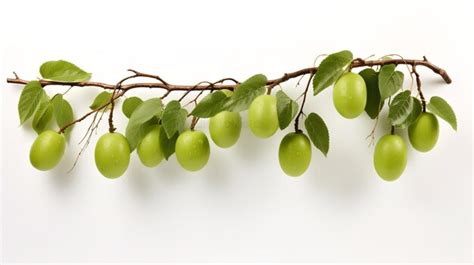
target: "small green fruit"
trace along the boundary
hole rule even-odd
[[[159,165],[163,158],[163,154],[161,148],[159,136],[160,134],[160,127],[161,126],[157,125],[148,132],[137,146],[137,152],[142,164],[148,167],[154,167]]]
[[[399,178],[403,172],[406,166],[407,160],[407,148],[405,143],[401,137],[396,135],[389,134],[384,136],[380,139],[376,145],[374,153],[374,166],[376,171],[381,178],[387,181],[391,181],[395,180]]]
[[[226,148],[230,147],[235,144],[238,140],[240,136],[241,128],[241,118],[239,113],[226,111],[223,111],[210,118],[209,125],[209,129],[211,138],[215,144],[222,148]]]
[[[287,175],[292,176],[299,176],[303,174],[307,169],[310,163],[311,159],[311,145],[310,141],[306,135],[302,133],[288,133],[282,140],[280,144],[279,151],[279,162],[282,169]]]
[[[350,72],[344,74],[339,78],[334,87],[333,92],[333,101],[337,111],[345,118],[350,119],[357,117],[364,111],[366,105],[367,97],[367,91],[365,82],[363,78],[358,74]]]
[[[208,140],[206,136],[203,132],[199,131],[192,130],[188,130],[180,134],[176,142],[175,149],[176,157],[180,165],[185,169],[189,171],[197,171],[203,168],[207,163],[209,159],[210,153],[210,148]]]
[[[261,138],[267,138],[273,135],[277,130],[279,126],[277,110],[276,103],[276,97],[269,95],[261,95],[254,99],[249,108],[248,113],[248,123],[249,127],[254,135]]]
[[[36,169],[44,171],[49,170],[53,168],[59,163],[63,156],[65,149],[66,142],[63,135],[51,130],[48,130],[41,133],[36,139],[32,145],[30,151],[30,162]]]
[[[430,113],[422,113],[413,124],[410,125],[408,129],[409,139],[412,146],[417,150],[421,152],[427,152],[431,150],[436,144],[438,139],[439,133],[439,126],[437,118],[434,114]]]
[[[128,167],[130,159],[130,149],[129,144],[127,140],[122,134],[118,133],[106,133],[100,137],[96,145],[95,150],[95,162],[98,169],[101,173],[104,176],[112,179],[117,178],[124,174]]]

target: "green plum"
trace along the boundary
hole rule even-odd
[[[384,136],[380,139],[376,145],[373,158],[375,170],[381,178],[387,181],[391,181],[395,180],[399,178],[403,172],[406,166],[407,160],[407,148],[405,143],[401,137],[397,135],[388,134]]]
[[[367,92],[366,85],[364,79],[358,74],[349,72],[342,75],[337,81],[334,87],[333,92],[333,100],[335,107],[339,114],[348,119],[352,119],[359,116],[364,110],[366,105],[367,97]]]
[[[130,147],[126,137],[119,133],[106,133],[100,137],[96,145],[95,150],[95,162],[98,169],[101,173],[104,176],[111,179],[117,178],[124,174],[128,167],[130,159]]]
[[[44,171],[49,170],[53,168],[59,163],[63,156],[65,150],[66,142],[65,138],[63,135],[51,130],[48,130],[41,133],[36,139],[32,145],[30,151],[30,162],[36,169]]]
[[[439,126],[437,118],[434,114],[425,112],[421,114],[414,123],[410,125],[408,129],[409,139],[412,146],[417,150],[421,152],[427,152],[431,150],[436,144],[438,139],[439,133]]]
[[[187,130],[181,133],[176,141],[175,149],[176,157],[180,165],[185,169],[189,171],[197,171],[203,168],[207,163],[209,159],[210,153],[210,149],[209,142],[206,135],[201,131],[191,130]]]
[[[142,164],[148,167],[154,167],[159,165],[163,158],[163,153],[161,149],[160,141],[159,137],[160,133],[160,126],[156,125],[146,134],[140,142],[137,147],[137,151],[140,161],[141,159]]]
[[[279,127],[278,114],[277,116],[276,98],[271,95],[261,95],[254,99],[250,106],[248,110],[248,123],[249,127],[254,135],[261,138],[267,138],[271,136],[276,132]]]
[[[209,125],[209,130],[211,138],[216,145],[222,148],[226,148],[230,147],[235,144],[238,140],[240,136],[241,128],[241,119],[240,114],[236,112],[223,111],[210,118]]]
[[[286,135],[282,140],[279,147],[279,162],[282,169],[287,175],[296,177],[302,175],[307,169],[310,163],[311,159],[311,144],[309,138],[304,134],[300,132],[296,133],[293,132]]]

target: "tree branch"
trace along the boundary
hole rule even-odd
[[[113,111],[114,101],[125,94],[129,90],[137,88],[159,88],[168,91],[161,97],[164,98],[174,91],[186,91],[181,100],[192,91],[203,91],[208,90],[210,91],[227,89],[234,90],[240,83],[236,80],[232,78],[225,78],[213,83],[207,82],[201,82],[196,85],[174,85],[167,82],[157,75],[142,73],[135,70],[128,69],[134,74],[123,79],[118,83],[114,85],[105,83],[88,81],[75,83],[46,80],[38,80],[43,87],[53,85],[81,87],[99,87],[105,89],[113,90],[114,92],[109,103],[89,112],[61,128],[58,132],[62,133],[70,126],[83,120],[89,116],[105,108],[112,104],[112,109],[109,118],[109,129],[112,133],[115,129],[113,126]],[[359,58],[354,59],[351,63],[350,68],[380,66],[388,64],[403,65],[411,65],[414,73],[417,75],[416,66],[423,66],[429,68],[435,73],[441,76],[446,83],[451,84],[451,79],[445,70],[433,64],[423,57],[423,60],[408,59],[370,60],[366,60]],[[302,113],[304,103],[310,84],[312,78],[319,68],[311,67],[298,70],[294,72],[286,73],[279,78],[266,81],[266,85],[269,93],[276,86],[293,78],[300,77],[309,74],[311,75],[305,90],[303,102],[299,113],[296,119],[297,120]],[[125,81],[137,77],[154,78],[157,82],[121,84]],[[14,78],[7,78],[7,83],[25,85],[30,81],[22,79],[14,72]],[[225,81],[232,81],[234,84],[223,84]],[[297,132],[299,128],[296,122],[295,127]]]
[[[236,82],[233,84],[217,84],[211,87],[208,85],[201,85],[197,86],[193,85],[175,85],[164,82],[159,76],[155,75],[146,74],[131,70],[133,72],[138,76],[143,77],[155,78],[159,82],[137,83],[125,84],[120,87],[120,90],[128,90],[136,88],[158,88],[170,91],[207,90],[220,90],[225,89],[234,90],[238,83],[236,80],[230,78],[226,79]],[[425,57],[423,60],[403,59],[377,60],[363,60],[359,58],[352,62],[351,68],[363,67],[380,66],[388,64],[394,64],[398,65],[402,64],[414,66],[423,66],[428,68],[443,78],[446,83],[450,84],[452,81],[451,79],[445,70],[431,63]],[[112,90],[116,87],[116,85],[98,82],[85,82],[73,83],[44,80],[39,80],[39,81],[43,87],[51,85],[73,85],[77,87],[99,87]],[[268,81],[267,86],[271,88],[276,86],[293,78],[308,74],[312,74],[317,71],[317,67],[313,67],[309,68],[305,68],[291,73],[285,73],[282,77]],[[30,81],[19,78],[17,75],[15,78],[7,78],[7,83],[27,85],[26,84]]]

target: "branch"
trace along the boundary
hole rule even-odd
[[[198,83],[197,85],[174,85],[167,82],[157,75],[142,73],[135,70],[128,69],[134,74],[123,79],[118,83],[114,85],[100,82],[81,82],[75,83],[45,80],[44,79],[38,80],[43,87],[51,85],[56,85],[82,87],[99,87],[105,89],[113,90],[113,94],[109,103],[89,112],[61,128],[58,132],[62,133],[70,126],[83,120],[89,116],[111,105],[113,105],[109,117],[109,131],[113,132],[115,129],[113,126],[113,111],[114,101],[125,94],[129,90],[137,88],[159,88],[168,91],[161,97],[164,98],[174,91],[187,91],[180,99],[181,100],[192,91],[201,91],[197,97],[201,95],[203,91],[210,91],[227,89],[234,90],[240,83],[236,80],[232,78],[225,78],[213,83],[207,81]],[[354,59],[351,63],[350,68],[380,66],[388,64],[403,65],[411,65],[415,75],[417,75],[416,66],[423,66],[429,68],[435,73],[441,76],[446,83],[451,84],[451,79],[445,70],[433,64],[423,57],[423,60],[407,59],[373,60],[366,60],[359,58]],[[266,84],[269,94],[272,88],[293,78],[300,77],[309,74],[311,75],[305,90],[302,105],[300,111],[297,116],[296,121],[301,116],[303,107],[310,84],[312,78],[319,68],[311,67],[288,73],[276,79],[268,80]],[[158,82],[139,83],[121,84],[126,81],[138,77],[153,78]],[[25,85],[30,81],[22,79],[14,72],[15,78],[7,78],[7,83]],[[232,81],[234,84],[222,84],[226,81]],[[296,122],[295,128],[298,132],[298,126]]]
[[[168,83],[156,75],[145,74],[132,70],[137,76],[153,78],[159,81],[157,82],[141,83],[134,83],[123,85],[119,89],[125,91],[136,88],[157,88],[164,89],[168,91],[208,90],[220,90],[225,89],[234,90],[239,83],[235,80],[230,78],[224,79],[235,82],[232,84],[217,84],[211,87],[208,85],[174,85]],[[375,60],[363,60],[359,58],[352,62],[351,68],[363,67],[380,66],[388,64],[402,65],[421,66],[427,67],[437,74],[441,76],[446,83],[450,84],[452,81],[451,79],[445,70],[431,63],[425,57],[423,60],[405,59]],[[317,72],[317,67],[313,67],[309,68],[305,68],[291,73],[285,73],[282,77],[272,80],[268,80],[267,85],[270,89],[290,79],[309,74],[313,74]],[[98,82],[80,82],[72,84],[77,87],[99,87],[112,90],[116,88],[116,85]],[[46,80],[39,80],[39,81],[43,87],[51,85],[72,85],[71,83]],[[17,75],[15,78],[7,78],[7,83],[27,85],[26,84],[30,81],[19,78]]]

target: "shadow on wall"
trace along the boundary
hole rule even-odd
[[[324,157],[317,149],[313,148],[313,158],[310,166],[304,177],[309,178],[311,185],[318,193],[325,194],[332,199],[355,202],[362,197],[361,194],[369,193],[372,189],[369,187],[377,181],[381,181],[373,167],[372,155],[376,144],[378,140],[384,133],[377,130],[374,145],[370,145],[371,140],[366,138],[374,124],[374,121],[370,119],[364,113],[354,121],[357,125],[351,133],[355,137],[349,137],[343,132],[339,131],[332,133],[331,146],[328,156]],[[337,116],[331,126],[338,127],[342,123],[350,122]],[[357,155],[357,152],[364,152],[364,155]],[[379,123],[378,128],[384,127]]]
[[[309,178],[313,188],[319,193],[327,194],[329,196],[338,198],[338,200],[354,200],[358,198],[360,194],[368,191],[369,184],[372,178],[377,178],[376,174],[372,166],[372,161],[366,161],[363,156],[355,156],[352,149],[346,144],[342,144],[337,151],[332,153],[327,159],[318,154],[313,157],[313,161],[308,170],[303,177]]]

